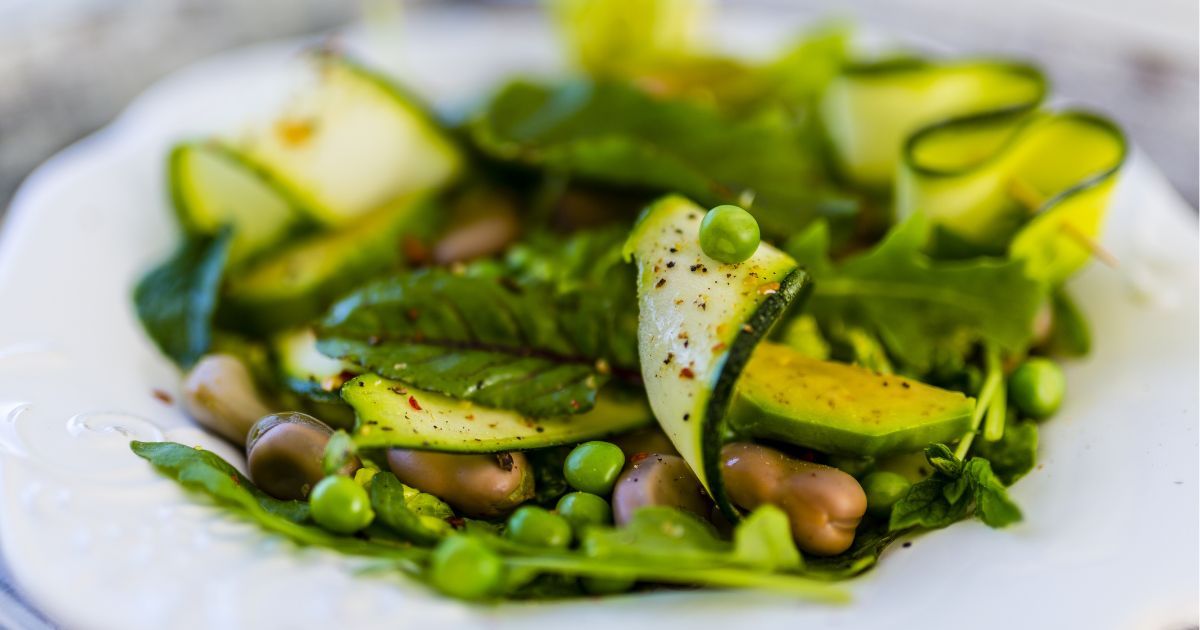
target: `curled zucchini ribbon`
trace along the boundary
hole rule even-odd
[[[1042,106],[1047,92],[1046,78],[1034,67],[999,61],[975,61],[939,64],[916,60],[901,60],[851,67],[827,91],[820,106],[835,160],[842,175],[856,184],[875,189],[893,189],[898,219],[920,212],[930,218],[932,250],[941,257],[1006,254],[1025,261],[1029,277],[1051,283],[1061,282],[1083,266],[1097,250],[1095,243],[1111,193],[1128,150],[1125,137],[1114,123],[1096,114],[1073,110],[1049,110]]]

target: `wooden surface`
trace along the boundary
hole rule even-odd
[[[1118,120],[1192,204],[1196,205],[1198,160],[1197,5],[1196,0],[1150,0],[1136,3],[1113,0],[1006,0],[1002,2],[955,0],[741,0],[729,3],[757,11],[770,11],[797,25],[829,17],[846,17],[925,47],[960,54],[999,54],[1035,60],[1046,68],[1061,98],[1109,113]],[[174,69],[203,56],[245,43],[326,29],[389,6],[396,0],[0,0],[0,181],[0,210],[27,172],[57,150],[105,124],[147,85]],[[519,1],[482,3],[481,20],[487,11],[514,10],[513,5],[533,4]],[[426,1],[423,10],[443,3]]]

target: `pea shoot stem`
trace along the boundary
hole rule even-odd
[[[960,460],[964,460],[969,451],[975,436],[978,432],[985,415],[995,410],[996,405],[992,403],[998,392],[1003,396],[1003,371],[1000,360],[999,354],[992,346],[985,346],[985,362],[986,376],[978,396],[974,412],[971,419],[971,428],[960,441],[955,451],[955,456]],[[1004,407],[1002,403],[999,410],[1004,413]],[[1001,415],[1001,423],[1004,415]]]

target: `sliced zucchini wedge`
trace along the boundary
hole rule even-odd
[[[376,209],[394,199],[437,188],[454,178],[462,168],[463,157],[451,138],[413,98],[384,77],[340,56],[316,54],[318,84],[296,101],[287,112],[270,125],[252,132],[242,146],[247,156],[290,189],[317,221],[329,225],[343,225]]]
[[[1044,76],[1035,67],[1005,61],[975,60],[940,64],[911,58],[850,66],[828,86],[821,99],[819,110],[839,171],[848,179],[862,186],[885,188],[893,182],[904,144],[912,134],[927,125],[963,116],[996,111],[1030,111],[1042,103],[1048,88]]]
[[[347,382],[341,389],[342,398],[356,411],[357,423],[352,439],[362,448],[396,447],[451,452],[477,453],[535,449],[595,439],[641,427],[652,421],[650,411],[643,400],[635,397],[619,398],[611,394],[602,394],[591,411],[581,414],[543,418],[531,418],[514,411],[482,407],[466,401],[415,388],[368,373]]]
[[[258,168],[233,147],[215,143],[184,143],[173,148],[168,161],[169,187],[177,214],[185,229],[193,233],[214,234],[228,224],[233,230],[228,263],[233,266],[285,239],[308,220],[284,189],[270,175]]]
[[[791,303],[805,295],[809,286],[807,274],[788,256],[765,242],[748,261],[725,265],[707,256],[700,248],[698,233],[705,210],[685,198],[670,195],[649,206],[631,233],[624,250],[626,258],[635,258],[638,266],[639,348],[642,377],[656,419],[720,507],[733,519],[739,515],[724,492],[718,455],[725,436],[725,419],[737,379],[755,347]]]
[[[436,221],[436,202],[423,198],[408,198],[362,217],[339,230],[319,233],[292,243],[231,274],[226,284],[220,319],[228,327],[258,334],[267,334],[309,323],[344,293],[366,280],[404,264],[402,236],[424,234]]]
[[[951,256],[963,253],[1007,254],[1025,261],[1027,273],[1036,279],[1059,284],[1091,259],[1110,196],[1127,153],[1126,140],[1117,126],[1103,117],[1081,111],[1006,113],[961,119],[926,128],[913,136],[905,145],[895,206],[901,218],[920,211],[936,226],[934,248]]]
[[[754,353],[737,387],[737,395],[729,415],[729,426],[739,435],[776,440],[833,454],[868,456],[919,450],[932,443],[954,441],[969,431],[974,404],[972,399],[960,393],[941,389],[899,376],[879,373],[864,367],[809,358],[787,346],[764,341]]]

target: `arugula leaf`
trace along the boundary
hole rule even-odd
[[[134,300],[137,313],[146,331],[163,352],[183,368],[190,367],[210,348],[213,335],[213,318],[218,302],[220,287],[230,246],[232,231],[226,227],[215,235],[200,235],[191,237],[185,241],[173,257],[145,275],[134,289]]]
[[[889,523],[889,531],[898,532],[914,527],[929,529],[941,528],[963,519],[972,512],[987,525],[996,529],[1022,520],[1021,512],[1008,496],[1004,486],[993,472],[989,461],[980,457],[973,457],[964,462],[955,457],[949,448],[940,443],[926,448],[926,458],[936,471],[933,476],[910,487],[908,491],[893,507]]]
[[[319,351],[356,364],[387,378],[495,408],[512,409],[537,417],[585,412],[594,407],[596,392],[616,372],[635,374],[636,336],[618,333],[624,313],[614,311],[614,301],[603,293],[580,291],[560,293],[545,284],[513,286],[492,279],[457,275],[441,270],[431,269],[397,276],[370,284],[336,304],[317,331]]]
[[[1036,423],[1026,420],[1009,422],[1000,441],[975,440],[973,453],[991,462],[994,473],[1004,485],[1010,486],[1034,468],[1038,444],[1038,429]]]
[[[213,452],[170,442],[145,442],[133,441],[130,446],[134,453],[153,464],[158,469],[172,476],[185,485],[201,488],[219,500],[251,511],[260,509],[295,523],[301,523],[308,520],[308,503],[301,501],[276,499],[257,488],[236,469]]]
[[[369,491],[371,506],[375,513],[377,521],[405,539],[420,545],[431,545],[436,543],[450,527],[436,516],[422,515],[419,511],[423,506],[415,506],[416,500],[410,501],[407,487],[398,480],[393,473],[381,472],[374,475],[370,482]],[[412,498],[432,496],[422,493],[415,493]]]
[[[892,356],[918,372],[927,372],[945,355],[962,356],[971,341],[985,341],[1006,352],[1024,352],[1031,338],[1033,319],[1045,291],[1039,283],[1026,277],[1022,261],[981,258],[955,261],[933,261],[922,252],[926,233],[925,220],[918,215],[894,227],[878,246],[835,267],[829,262],[827,228],[815,226],[790,241],[789,251],[802,266],[807,266],[814,275],[814,292],[808,304],[821,322],[840,322],[863,327],[878,334]]]
[[[803,568],[803,560],[793,541],[789,518],[781,509],[772,505],[764,505],[757,509],[739,523],[734,532],[734,543],[733,556],[740,563],[773,571],[795,571]]]
[[[789,234],[821,213],[834,210],[843,212],[848,201],[830,188],[817,147],[806,146],[796,125],[782,110],[774,109],[748,117],[728,118],[710,108],[686,101],[657,99],[626,84],[572,82],[553,87],[518,81],[504,87],[468,130],[481,151],[493,158],[564,173],[581,179],[618,186],[684,194],[703,204],[738,203],[746,194],[754,198],[751,210],[767,235]]]
[[[278,500],[258,489],[232,466],[210,451],[171,442],[147,442],[133,441],[130,445],[132,451],[155,466],[159,471],[184,486],[203,492],[221,504],[252,520],[265,529],[284,536],[299,544],[326,547],[350,554],[408,561],[424,559],[427,551],[389,543],[385,540],[363,540],[358,538],[337,536],[311,523],[307,502]]]

